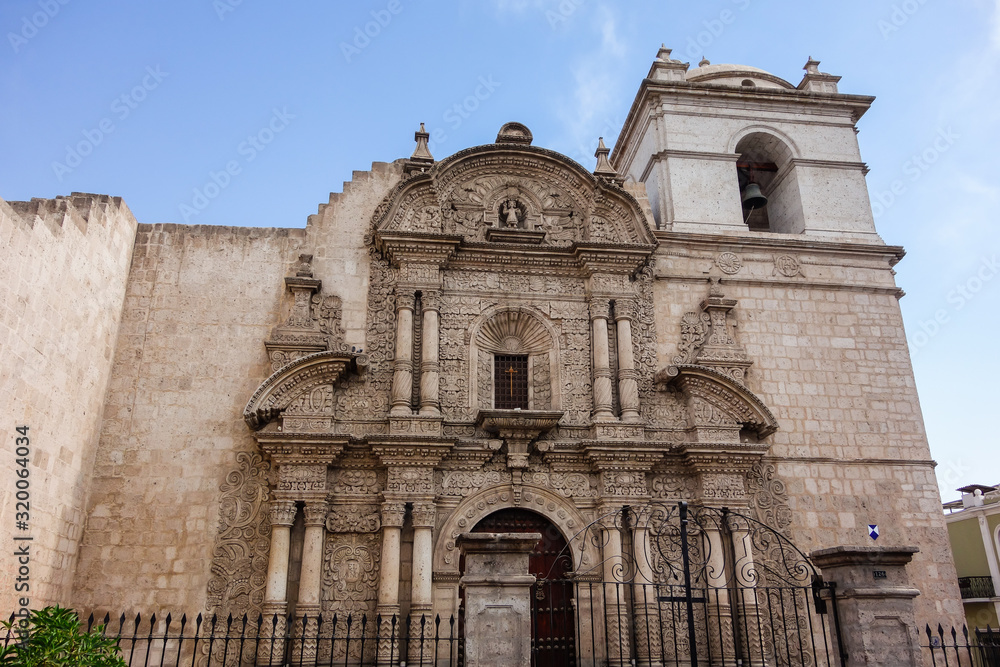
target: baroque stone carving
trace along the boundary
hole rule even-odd
[[[738,272],[742,266],[742,261],[739,256],[731,252],[723,252],[716,257],[715,262],[720,270],[727,274],[732,275]]]
[[[640,471],[615,471],[602,471],[601,476],[603,487],[604,495],[630,497],[647,495],[645,473]]]
[[[319,465],[294,465],[284,464],[279,469],[279,479],[277,487],[278,491],[326,491],[327,466]]]
[[[219,517],[219,527],[211,567],[211,577],[208,584],[207,608],[221,615],[231,613],[237,617],[245,613],[262,612],[270,539],[270,521],[267,509],[269,464],[258,453],[238,452],[236,458],[238,468],[230,472],[220,487],[222,494]]]
[[[333,494],[352,494],[365,495],[376,494],[380,491],[377,476],[375,472],[371,470],[339,469],[332,487]]]
[[[787,490],[783,481],[776,476],[776,468],[773,463],[766,461],[761,461],[752,465],[746,474],[746,488],[750,503],[750,508],[756,518],[763,523],[781,532],[787,533],[792,521],[792,514],[788,502]]]
[[[745,494],[744,480],[741,476],[724,473],[703,473],[701,477],[701,494],[704,499],[712,499],[738,500],[744,498]]]
[[[326,516],[326,529],[332,533],[375,533],[381,528],[381,515],[378,507],[365,505],[361,506],[352,505],[350,506],[341,506],[330,508]]]
[[[801,274],[801,267],[799,261],[793,255],[779,255],[774,257],[774,269],[771,274],[779,273],[786,277],[793,277]]]

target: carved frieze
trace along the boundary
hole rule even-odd
[[[701,474],[701,497],[708,500],[742,500],[746,494],[743,476],[736,474],[707,472]]]
[[[348,505],[346,506],[335,506],[330,508],[325,517],[326,529],[332,533],[375,533],[381,528],[381,515],[379,507],[374,505]]]
[[[331,489],[334,494],[363,495],[372,495],[380,492],[377,474],[372,470],[340,469],[336,473]]]
[[[325,492],[326,488],[327,469],[326,465],[296,465],[286,464],[279,467],[279,477],[277,487],[278,491],[287,492]]]

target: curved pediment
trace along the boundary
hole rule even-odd
[[[591,174],[577,162],[561,154],[523,142],[504,141],[465,149],[404,180],[378,206],[372,218],[376,233],[403,234],[438,234],[461,238],[465,243],[527,243],[557,248],[583,244],[598,244],[654,246],[656,242],[640,205],[615,179]]]
[[[292,361],[276,371],[261,384],[250,399],[243,413],[244,420],[252,430],[258,430],[297,403],[310,404],[317,403],[314,411],[321,412],[325,409],[327,389],[337,382],[349,371],[356,372],[367,365],[367,356],[356,352],[324,351],[301,357]]]
[[[695,406],[699,406],[704,414],[711,413],[715,419],[753,429],[761,439],[775,432],[778,428],[777,420],[764,403],[743,384],[724,374],[710,367],[690,364],[679,364],[662,370],[657,375],[657,381],[675,386],[681,390]]]

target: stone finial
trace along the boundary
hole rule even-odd
[[[419,130],[415,133],[414,138],[417,143],[416,147],[410,158],[411,161],[433,163],[434,159],[428,148],[429,133],[425,129],[425,124],[421,121]]]
[[[611,164],[608,158],[610,151],[605,145],[603,141],[603,137],[599,137],[599,145],[595,153],[595,157],[597,157],[597,164],[593,173],[597,176],[601,176],[611,178],[618,178],[618,173]]]
[[[709,60],[705,57],[703,55],[703,58],[698,64],[699,67],[703,67],[707,66],[711,64]]]
[[[797,87],[800,90],[824,93],[838,93],[837,84],[841,77],[822,72],[818,68],[820,61],[816,60],[810,56],[803,68],[806,72],[802,80]]]
[[[313,272],[311,264],[313,258],[313,254],[300,254],[298,260],[293,267],[294,274],[298,277],[313,278]]]
[[[661,43],[661,46],[658,51],[657,56],[657,60],[664,62],[670,62],[672,50],[665,47],[665,43]]]
[[[671,58],[672,50],[667,48],[662,43],[652,64],[647,78],[659,81],[684,81],[686,73],[690,64],[679,60]]]

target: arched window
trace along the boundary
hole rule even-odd
[[[527,307],[513,307],[486,314],[478,325],[474,325],[471,332],[471,353],[473,378],[472,409],[509,409],[548,410],[559,409],[559,398],[557,393],[558,367],[557,351],[551,326],[542,315]]]

